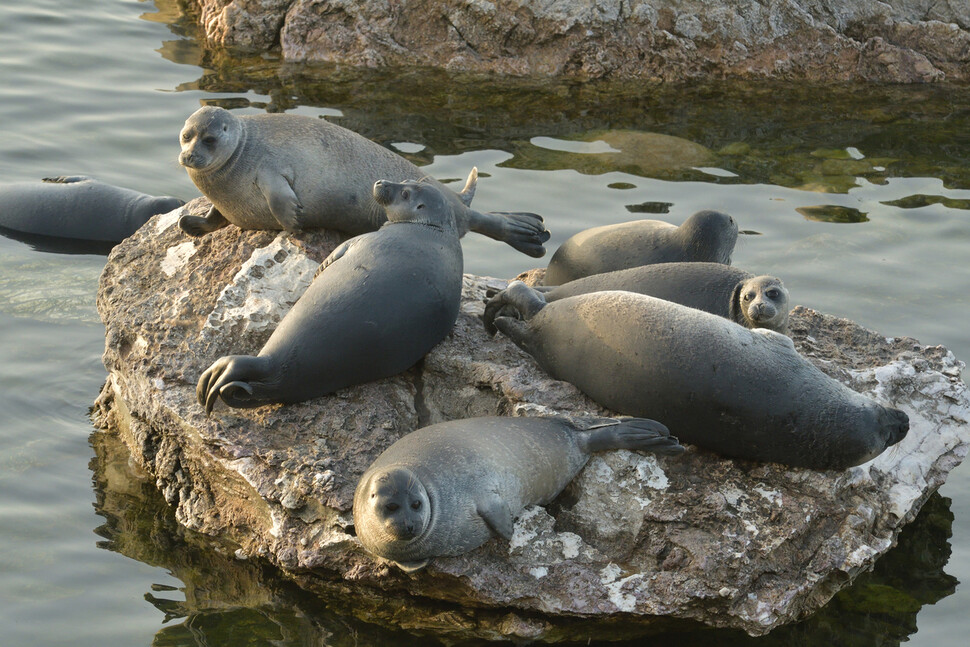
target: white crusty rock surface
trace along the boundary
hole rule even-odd
[[[206,40],[215,45],[255,52],[278,48],[287,62],[339,62],[372,67],[418,65],[522,75],[570,74],[591,77],[621,77],[668,81],[687,78],[756,77],[825,80],[865,80],[895,82],[921,82],[970,79],[970,3],[963,0],[395,0],[193,0]]]
[[[790,317],[796,347],[828,374],[908,412],[913,427],[904,442],[867,464],[844,472],[822,472],[725,459],[693,447],[677,459],[660,459],[623,450],[597,455],[558,499],[546,507],[531,507],[518,519],[511,543],[497,538],[465,556],[436,559],[424,570],[410,576],[366,553],[353,535],[351,511],[355,483],[372,460],[400,436],[424,424],[470,416],[563,414],[580,420],[608,414],[568,384],[552,380],[504,337],[488,338],[479,319],[486,284],[503,285],[504,281],[465,275],[462,311],[454,331],[417,366],[401,375],[296,405],[234,410],[219,404],[208,419],[194,397],[199,374],[220,355],[257,352],[279,319],[304,290],[315,266],[340,239],[328,232],[297,235],[224,229],[195,241],[178,230],[175,213],[157,217],[112,251],[101,279],[97,305],[106,327],[105,364],[110,374],[98,403],[102,420],[125,440],[137,462],[149,472],[184,526],[235,542],[239,558],[262,556],[309,590],[323,591],[337,583],[377,620],[416,630],[449,632],[453,637],[552,639],[561,623],[662,625],[688,620],[760,634],[813,613],[894,545],[899,532],[968,452],[970,403],[959,363],[946,348],[922,346],[911,338],[889,339],[852,323],[797,306]],[[430,600],[453,603],[445,613]],[[205,209],[201,198],[187,208]]]

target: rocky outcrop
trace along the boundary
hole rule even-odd
[[[433,66],[457,70],[498,72],[515,75],[576,75],[589,78],[620,77],[670,81],[690,78],[765,77],[793,79],[921,82],[970,79],[970,4],[958,0],[493,0],[192,0],[198,7],[205,36],[213,45],[257,52],[279,47],[286,62],[337,62],[374,67],[408,65]]]
[[[112,252],[102,276],[97,305],[106,326],[105,364],[110,374],[98,404],[103,422],[120,433],[136,461],[148,472],[184,526],[234,542],[237,559],[263,557],[308,590],[359,596],[361,608],[382,609],[382,620],[408,629],[441,632],[456,637],[555,639],[563,626],[637,625],[640,632],[692,621],[759,634],[812,613],[892,547],[900,531],[970,448],[970,405],[959,362],[943,347],[924,347],[911,338],[887,338],[851,323],[798,307],[790,317],[796,346],[824,371],[855,389],[902,407],[911,417],[912,429],[904,441],[868,464],[842,472],[821,472],[726,459],[694,448],[673,460],[620,451],[595,456],[563,494],[548,507],[531,507],[518,519],[511,542],[495,539],[465,556],[434,559],[425,570],[409,575],[365,553],[354,535],[350,512],[355,484],[372,459],[403,434],[435,421],[482,415],[566,415],[581,421],[609,414],[568,384],[552,380],[505,338],[488,339],[479,320],[485,285],[502,281],[465,275],[463,307],[454,331],[417,366],[401,375],[300,404],[236,410],[219,405],[208,419],[194,397],[199,374],[221,354],[256,352],[308,283],[316,265],[339,240],[328,232],[293,235],[226,228],[195,241],[180,233],[176,212],[155,218]],[[450,602],[452,611],[444,612],[430,601]],[[205,209],[200,199],[188,208]]]

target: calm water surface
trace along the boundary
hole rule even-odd
[[[670,88],[456,76],[433,71],[383,71],[287,66],[263,57],[229,59],[200,49],[191,19],[180,16],[176,1],[36,0],[0,5],[0,182],[31,181],[48,175],[83,174],[152,194],[199,195],[176,162],[180,124],[202,103],[218,103],[246,115],[268,110],[327,116],[407,155],[439,178],[464,178],[473,165],[483,172],[475,205],[480,209],[539,211],[553,233],[550,250],[581,228],[640,217],[659,217],[678,224],[698,209],[718,208],[732,213],[746,231],[733,258],[738,267],[782,276],[795,302],[851,319],[889,335],[909,335],[970,359],[970,270],[970,88],[949,86],[816,88],[722,85]],[[117,441],[94,431],[86,415],[106,375],[100,361],[104,335],[93,304],[104,257],[48,254],[0,237],[0,645],[197,645],[412,644],[409,635],[377,628],[304,595],[268,568],[221,557],[220,546],[177,527],[152,484],[132,468]],[[970,573],[970,466],[959,468],[877,568],[808,621],[756,641],[728,632],[675,637],[684,644],[805,645],[965,645]],[[533,266],[530,258],[472,234],[465,239],[466,271],[507,277]]]

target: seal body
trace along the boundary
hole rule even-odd
[[[780,279],[766,275],[756,276],[741,269],[718,263],[695,262],[682,262],[648,265],[587,276],[541,292],[547,302],[582,294],[612,290],[622,290],[652,296],[724,317],[748,328],[765,328],[788,335],[789,294]]]
[[[558,285],[586,276],[644,265],[674,262],[713,262],[729,265],[738,234],[737,224],[731,216],[717,211],[706,210],[695,213],[679,226],[656,220],[639,220],[592,228],[578,233],[566,240],[555,253],[549,263],[543,281],[544,285]]]
[[[355,234],[377,230],[387,219],[383,209],[371,199],[371,187],[381,178],[399,181],[424,179],[425,173],[402,157],[352,131],[320,119],[290,114],[268,114],[237,117],[223,108],[206,105],[187,119],[180,135],[181,149],[179,160],[194,183],[214,205],[206,217],[184,216],[179,224],[189,235],[200,236],[231,223],[243,229],[279,229],[293,232],[314,228],[327,228]],[[536,213],[482,213],[469,208],[478,174],[474,169],[461,195],[432,180],[452,207],[459,236],[472,230],[503,241],[531,256],[542,256],[549,235]]]
[[[154,215],[169,212],[183,205],[185,201],[169,196],[154,196],[115,186],[82,176],[47,177],[40,183],[16,183],[0,187],[0,232],[42,247],[48,245],[51,251],[59,251],[57,242],[63,241],[64,251],[109,251],[110,247],[132,234]],[[69,241],[88,241],[89,245],[77,244],[72,246]]]
[[[903,438],[908,430],[908,418],[904,412],[881,405],[822,373],[797,353],[790,338],[765,329],[749,330],[711,314],[647,296],[628,292],[599,292],[570,297],[547,304],[522,282],[514,282],[498,296],[520,313],[523,320],[501,316],[485,321],[487,328],[494,325],[534,358],[552,377],[570,382],[599,403],[623,414],[655,417],[683,440],[728,456],[822,469],[842,469],[868,461]]]
[[[462,282],[462,253],[449,204],[434,185],[414,182],[401,183],[377,182],[374,195],[385,205],[390,219],[381,229],[348,240],[325,259],[309,287],[280,323],[257,356],[228,356],[219,359],[200,376],[196,395],[209,413],[219,397],[230,406],[251,407],[273,402],[295,402],[329,393],[341,388],[393,375],[408,369],[451,331],[458,314]]]
[[[663,425],[651,420],[633,419],[581,432],[566,420],[555,418],[484,417],[445,422],[423,428],[401,438],[378,457],[361,478],[355,491],[353,511],[357,537],[368,551],[395,562],[407,571],[423,567],[431,557],[460,554],[478,547],[493,536],[511,537],[514,519],[527,505],[548,503],[558,495],[588,461],[591,452],[618,448],[637,449],[673,456],[684,451]]]

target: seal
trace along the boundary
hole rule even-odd
[[[622,414],[653,417],[667,425],[681,440],[732,457],[820,469],[844,469],[871,459],[906,436],[910,424],[905,412],[879,404],[826,375],[797,353],[790,338],[766,329],[749,330],[715,315],[645,295],[619,291],[595,292],[546,303],[539,294],[518,280],[494,298],[513,308],[522,319],[500,316],[484,318],[487,331],[499,329],[553,377],[573,384],[598,403]]]
[[[539,287],[539,291],[547,302],[587,293],[614,290],[628,291],[655,297],[708,312],[731,320],[748,328],[765,328],[788,335],[789,293],[780,279],[766,275],[756,276],[741,269],[718,263],[684,262],[648,265],[588,276],[554,287]]]
[[[423,568],[432,557],[456,555],[472,550],[495,536],[511,539],[514,520],[527,505],[550,503],[583,468],[593,452],[620,449],[638,450],[663,455],[678,455],[685,450],[661,423],[644,419],[627,419],[583,431],[561,418],[485,417],[442,422],[407,434],[384,451],[364,473],[355,490],[353,512],[356,535],[367,551],[393,562],[407,572]]]
[[[188,235],[201,236],[232,223],[242,229],[277,229],[295,232],[312,228],[329,228],[355,235],[376,230],[387,220],[384,211],[370,197],[371,186],[377,179],[421,180],[427,175],[404,158],[354,132],[321,119],[289,114],[263,114],[237,117],[223,108],[205,105],[187,119],[180,135],[181,147],[179,161],[198,188],[214,204],[205,217],[184,215],[178,223]],[[520,251],[536,258],[545,254],[543,244],[549,237],[540,216],[531,213],[481,212],[469,208],[477,183],[477,170],[473,169],[460,195],[433,181],[455,213],[454,217],[460,237],[471,230],[505,242]]]
[[[132,234],[154,215],[173,211],[185,203],[179,198],[167,196],[154,196],[115,186],[82,176],[59,176],[45,178],[39,183],[24,182],[0,186],[0,233],[33,245],[45,251],[55,251],[71,253],[106,253],[116,244]]]
[[[353,237],[338,247],[325,259],[309,287],[283,319],[256,356],[235,355],[218,358],[199,378],[196,395],[208,415],[219,398],[231,407],[253,407],[272,402],[292,403],[323,395],[345,387],[394,375],[408,369],[449,333],[457,317],[461,295],[463,263],[458,234],[447,199],[433,183],[376,181],[373,196],[384,207],[389,221],[377,231]]]
[[[656,220],[640,220],[596,227],[579,232],[565,241],[557,250],[549,262],[543,281],[544,285],[558,285],[586,276],[644,265],[671,262],[713,262],[729,265],[738,234],[738,225],[731,216],[717,211],[706,210],[695,213],[679,226]]]

